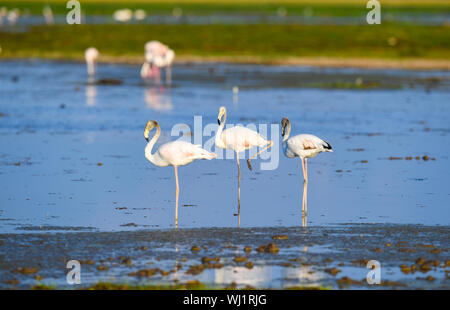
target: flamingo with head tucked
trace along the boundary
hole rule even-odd
[[[145,157],[153,164],[159,167],[173,166],[175,171],[176,185],[176,195],[175,218],[175,227],[178,227],[178,202],[179,194],[178,171],[178,166],[186,165],[198,159],[206,159],[210,160],[216,158],[216,154],[203,149],[200,145],[196,145],[183,141],[179,140],[166,143],[160,146],[156,152],[152,154],[152,150],[161,133],[161,129],[158,123],[153,120],[149,120],[146,125],[144,132],[144,136],[148,143],[145,149]],[[150,141],[149,139],[149,133],[154,128],[156,128],[156,133]]]
[[[149,78],[154,77],[159,84],[160,78],[160,70],[165,67],[166,71],[166,79],[168,84],[172,83],[171,82],[171,66],[175,57],[175,52],[166,45],[158,41],[150,41],[145,44],[145,62],[141,69],[141,77],[145,79],[145,78]]]
[[[95,75],[96,67],[96,61],[99,56],[99,52],[95,47],[91,47],[85,50],[85,58],[87,66],[88,75],[91,76]]]
[[[330,144],[314,135],[308,134],[300,134],[289,138],[291,127],[289,119],[285,117],[281,120],[282,128],[281,132],[283,149],[286,157],[291,158],[299,157],[301,160],[304,179],[304,186],[302,206],[302,224],[306,227],[307,205],[307,189],[308,177],[307,160],[317,155],[322,152],[334,152]]]
[[[273,141],[268,140],[257,132],[245,127],[239,126],[235,126],[229,129],[223,130],[225,125],[227,113],[226,108],[222,106],[219,110],[218,119],[219,127],[215,137],[215,146],[225,149],[230,149],[234,151],[236,155],[238,170],[238,224],[240,227],[240,183],[241,175],[239,159],[239,153],[250,149],[254,147],[264,147],[258,153],[248,159],[247,162],[249,170],[252,170],[251,161],[264,151],[273,146]]]

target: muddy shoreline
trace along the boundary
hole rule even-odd
[[[370,58],[342,58],[320,57],[285,57],[281,58],[277,57],[273,58],[250,56],[203,56],[187,55],[185,56],[178,56],[174,63],[178,65],[212,64],[216,63],[231,64],[270,65],[277,66],[284,65],[301,66],[323,68],[348,68],[371,69],[389,69],[412,70],[427,70],[431,71],[442,70],[446,71],[450,70],[450,61],[443,59],[392,59]],[[114,56],[102,55],[102,59],[98,63],[111,64],[142,64],[143,61],[142,56]],[[71,62],[84,62],[84,58],[71,58],[61,57],[57,55],[50,55],[47,57],[31,57],[32,60]],[[29,61],[30,57],[26,56],[22,57],[6,57],[3,55],[0,59],[0,61]]]
[[[59,289],[74,289],[86,288],[100,282],[134,285],[171,285],[196,281],[203,284],[208,288],[220,288],[232,286],[239,288],[268,288],[275,289],[300,287],[304,288],[361,289],[450,289],[449,267],[449,256],[450,226],[401,225],[391,224],[346,224],[340,225],[306,227],[246,228],[242,229],[230,228],[183,229],[175,230],[144,230],[116,232],[97,232],[0,234],[0,288],[5,289],[17,288],[26,289],[41,285]],[[67,270],[65,264],[72,259],[80,260],[82,284],[77,286],[67,285],[65,277]],[[364,279],[368,271],[366,265],[369,260],[379,260],[382,269],[380,285],[368,285]],[[276,244],[274,252],[261,250],[261,245],[272,244]]]

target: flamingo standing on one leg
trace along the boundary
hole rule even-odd
[[[161,68],[166,68],[166,80],[169,85],[171,84],[171,66],[173,61],[175,57],[175,52],[166,45],[158,41],[150,41],[145,44],[145,59],[146,61],[142,67],[141,72],[141,77],[145,79],[146,78],[155,77],[159,84],[160,78],[160,72]]]
[[[99,52],[95,47],[91,47],[85,50],[85,58],[87,66],[88,75],[91,76],[95,75],[96,63],[96,61],[99,56]]]
[[[253,170],[250,161],[255,158],[264,151],[273,146],[273,141],[268,140],[255,131],[241,126],[235,126],[229,129],[223,130],[226,120],[226,107],[220,107],[218,117],[218,121],[219,127],[215,139],[215,146],[225,149],[231,149],[235,152],[237,161],[238,169],[238,226],[240,226],[240,183],[241,175],[239,159],[239,152],[245,151],[254,147],[264,147],[264,148],[247,160],[249,170]]]
[[[173,166],[175,171],[176,185],[176,196],[175,219],[175,227],[178,228],[178,202],[179,194],[178,171],[178,166],[186,165],[197,159],[206,159],[210,160],[216,158],[216,154],[202,149],[200,145],[196,145],[183,141],[174,141],[166,143],[160,146],[156,152],[152,155],[152,149],[161,134],[159,123],[153,120],[149,120],[146,125],[144,133],[144,136],[148,143],[145,149],[145,157],[153,164],[159,167]],[[149,132],[156,127],[156,132],[152,139],[149,142]]]
[[[310,134],[300,134],[289,138],[291,127],[290,122],[288,118],[282,118],[282,128],[281,132],[283,149],[285,154],[288,158],[300,157],[302,165],[304,180],[304,185],[302,207],[302,225],[306,227],[307,205],[307,188],[308,178],[307,159],[315,156],[322,152],[333,152],[331,145],[318,137]]]

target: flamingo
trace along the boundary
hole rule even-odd
[[[174,59],[175,55],[174,51],[169,48],[168,46],[158,41],[150,41],[145,44],[145,59],[146,61],[142,67],[141,72],[142,78],[148,78],[154,76],[157,80],[159,84],[160,77],[160,68],[166,68],[166,78],[169,85],[171,82],[171,66]]]
[[[47,25],[53,25],[54,23],[54,18],[53,13],[51,7],[47,5],[43,9],[43,15],[45,19]]]
[[[238,226],[240,226],[240,183],[241,175],[239,159],[239,152],[245,151],[255,147],[265,147],[247,160],[248,167],[251,172],[252,168],[250,161],[255,158],[264,151],[273,146],[273,141],[267,139],[255,131],[241,126],[235,126],[229,129],[223,130],[226,120],[227,113],[226,108],[222,106],[219,110],[218,119],[219,127],[215,137],[215,145],[220,148],[227,149],[231,149],[235,152],[237,161],[238,171]]]
[[[196,145],[180,140],[166,143],[160,146],[156,152],[152,155],[152,150],[161,133],[161,129],[158,123],[153,120],[149,120],[146,125],[144,132],[144,136],[148,143],[145,149],[145,157],[153,164],[159,167],[172,166],[174,167],[176,183],[176,195],[175,218],[175,227],[178,228],[178,202],[179,194],[178,171],[178,166],[186,165],[198,159],[206,159],[210,160],[216,158],[216,154],[203,149],[200,145]],[[156,127],[156,132],[152,139],[149,142],[149,132]]]
[[[123,22],[124,23],[130,21],[133,16],[133,11],[129,9],[119,9],[121,10],[116,10],[113,14],[114,21],[115,20],[119,22]]]
[[[307,160],[317,155],[322,152],[334,152],[330,144],[314,135],[310,134],[300,134],[289,138],[291,127],[289,119],[285,117],[281,120],[282,128],[281,132],[283,149],[286,157],[291,158],[300,157],[302,165],[304,180],[304,186],[302,206],[302,224],[306,227],[307,205],[307,189],[308,177]]]
[[[91,47],[85,50],[85,58],[87,66],[88,74],[90,76],[96,75],[95,74],[96,60],[99,56],[99,52],[95,47]]]

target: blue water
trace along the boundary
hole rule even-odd
[[[450,95],[448,87],[427,88],[405,86],[400,89],[354,90],[301,87],[294,82],[315,74],[332,81],[357,76],[398,81],[439,77],[448,82],[449,74],[444,72],[397,71],[288,67],[217,65],[176,66],[173,71],[173,87],[146,87],[139,78],[139,65],[100,64],[97,78],[107,77],[124,80],[122,86],[88,85],[84,64],[34,61],[26,62],[0,62],[0,190],[0,232],[29,232],[50,226],[73,227],[84,230],[93,229],[109,231],[145,228],[173,228],[174,216],[175,184],[173,167],[156,168],[144,158],[145,141],[142,134],[147,119],[156,119],[164,132],[159,142],[177,139],[169,134],[175,124],[188,124],[194,131],[194,116],[202,117],[202,128],[214,131],[217,127],[217,113],[221,105],[228,107],[228,124],[266,124],[269,129],[267,136],[276,142],[272,150],[253,162],[253,172],[249,171],[242,159],[241,204],[241,227],[300,226],[301,195],[303,190],[300,160],[285,158],[280,146],[279,128],[274,126],[274,135],[270,131],[270,124],[278,125],[283,116],[290,117],[293,133],[312,133],[331,143],[335,152],[320,154],[309,161],[308,210],[308,226],[336,223],[409,223],[447,226],[450,222],[450,191],[447,183],[450,172],[449,154],[450,148]],[[179,168],[180,192],[179,227],[235,227],[238,219],[233,215],[237,208],[237,168],[235,159],[199,161]],[[261,170],[260,163],[270,161],[269,156],[277,164],[275,170]],[[390,156],[412,156],[413,160],[388,160]],[[233,95],[232,86],[239,86],[239,95]],[[425,155],[431,157],[428,161],[413,159]],[[199,135],[204,144],[212,137]],[[121,226],[130,222],[138,226]]]

